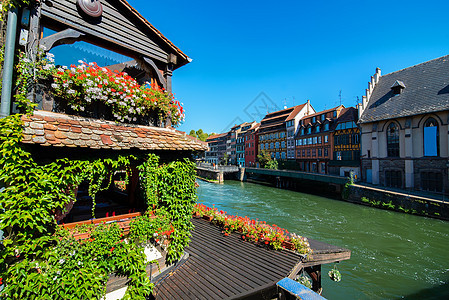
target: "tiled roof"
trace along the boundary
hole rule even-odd
[[[449,109],[449,55],[447,55],[433,60],[381,76],[373,91],[368,104],[360,119],[360,123],[364,123],[409,116],[420,114],[430,113]],[[405,87],[400,94],[394,95],[391,88],[396,81],[401,81]]]
[[[226,136],[227,136],[227,133],[220,133],[222,134],[217,134],[210,136],[206,139],[206,141],[210,141],[214,139],[219,138]]]
[[[311,117],[322,115],[323,113],[327,113],[335,110],[341,107],[344,108],[344,105],[339,105],[339,106],[325,110],[317,112],[313,114],[308,115],[303,117],[303,121],[305,119],[313,118]]]
[[[287,118],[286,121],[289,121],[295,118],[298,113],[302,110],[307,103],[303,103],[305,104],[295,106],[294,109]]]
[[[356,108],[352,107],[350,107],[342,109],[338,118],[336,121],[336,123],[354,121],[356,124],[357,122],[358,116],[358,112]]]
[[[38,144],[44,146],[73,147],[86,147],[94,149],[108,149],[121,150],[135,148],[142,150],[179,150],[190,151],[194,150],[207,151],[207,144],[199,140],[190,138],[184,133],[173,129],[118,123],[74,116],[44,111],[35,111],[33,116],[29,118],[25,116],[21,117],[24,122],[24,134],[22,142],[29,144]]]

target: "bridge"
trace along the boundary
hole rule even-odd
[[[240,173],[240,169],[238,166],[232,165],[223,166],[221,165],[215,165],[215,166],[208,163],[197,163],[197,175],[202,178],[205,179],[209,180],[216,181],[219,183],[223,183],[225,175],[238,174]]]
[[[259,168],[243,168],[233,165],[226,166],[216,165],[214,166],[207,163],[197,163],[197,175],[203,178],[208,179],[222,183],[224,180],[224,175],[234,175],[236,179],[242,181],[246,180],[247,176],[258,175],[270,176],[276,178],[278,182],[277,185],[282,186],[286,178],[296,179],[300,179],[325,183],[337,186],[342,186],[346,184],[348,180],[346,177],[332,175],[297,171],[295,170],[279,170]]]
[[[259,168],[245,168],[245,174],[253,174],[273,176],[278,177],[282,177],[307,180],[316,181],[333,184],[339,185],[343,185],[347,183],[348,179],[345,177],[338,176],[326,174],[313,173],[305,172],[290,170],[279,170]]]

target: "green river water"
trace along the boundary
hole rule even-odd
[[[237,215],[263,220],[304,236],[347,248],[352,251],[351,258],[336,265],[342,274],[342,282],[332,282],[326,274],[334,265],[324,265],[322,269],[323,296],[329,299],[449,299],[449,222],[388,211],[349,203],[333,199],[255,184],[229,181],[221,185],[199,181],[198,197],[200,202]]]

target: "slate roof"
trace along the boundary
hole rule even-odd
[[[356,108],[352,107],[348,107],[341,110],[340,114],[336,121],[336,123],[339,123],[353,121],[356,123],[357,123],[358,115],[358,111]]]
[[[190,138],[184,133],[173,129],[118,123],[74,116],[37,110],[31,118],[23,116],[24,125],[23,138],[22,142],[28,144],[38,144],[44,146],[73,147],[88,147],[94,149],[108,149],[121,150],[135,148],[142,150],[179,150],[190,151],[194,150],[207,151],[207,143],[198,140]]]
[[[368,104],[360,119],[360,123],[365,123],[396,118],[447,110],[449,109],[449,55],[432,60],[382,76],[381,76],[373,91]],[[401,94],[394,95],[391,88],[397,80],[406,85]]]

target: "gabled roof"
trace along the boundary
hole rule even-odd
[[[304,104],[295,106],[293,111],[290,114],[285,121],[289,121],[295,118],[300,111],[304,108],[307,103]]]
[[[274,126],[282,124],[288,120],[290,120],[294,118],[301,110],[306,104],[301,104],[303,105],[299,105],[285,109],[273,112],[266,115],[261,121],[261,125],[258,130],[261,130],[266,129]]]
[[[357,123],[358,119],[358,112],[356,108],[352,107],[347,107],[349,108],[345,108],[341,111],[339,116],[337,120],[336,119],[336,123],[339,123],[353,121],[356,123]]]
[[[168,39],[148,21],[134,8],[125,0],[119,0],[125,7],[141,21],[151,30],[157,35],[166,43],[178,54],[183,58],[188,61],[190,60],[188,56],[185,54]]]
[[[339,105],[339,106],[325,110],[309,115],[303,117],[303,121],[305,119],[307,119],[321,115],[325,113],[326,113],[336,110],[340,108],[345,108],[344,105]]]
[[[373,91],[367,106],[360,119],[360,123],[364,123],[390,119],[447,110],[449,109],[449,54],[442,57],[391,73],[381,76]],[[405,86],[400,94],[395,95],[391,88],[397,81],[400,82]]]
[[[189,137],[184,133],[173,129],[118,123],[68,115],[44,111],[35,111],[33,116],[30,118],[23,116],[24,127],[22,143],[31,144],[38,144],[42,146],[71,147],[122,150],[134,148],[141,150],[151,150],[190,151],[194,150],[207,151],[207,144]]]

